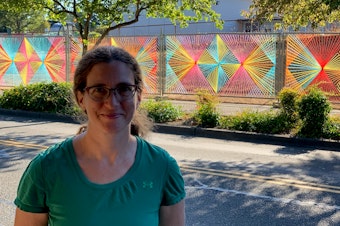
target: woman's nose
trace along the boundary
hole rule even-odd
[[[112,92],[111,92],[109,96],[105,101],[105,103],[107,103],[114,106],[117,105],[119,105],[120,102],[118,98],[117,97],[116,93],[114,91]]]

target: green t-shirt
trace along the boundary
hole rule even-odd
[[[17,197],[14,202],[21,209],[28,212],[41,213],[49,212],[49,226],[99,226],[103,225],[136,226],[156,226],[159,222],[159,210],[162,205],[173,205],[185,198],[184,181],[176,161],[164,150],[137,137],[137,150],[134,164],[124,176],[116,181],[103,185],[92,183],[86,178],[77,162],[71,138],[51,147],[34,158],[28,166],[21,179],[18,189]]]

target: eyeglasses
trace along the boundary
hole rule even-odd
[[[104,101],[111,96],[111,93],[114,93],[115,97],[116,97],[117,101],[125,101],[130,99],[133,97],[137,90],[137,85],[120,85],[115,88],[108,88],[104,86],[98,86],[86,87],[84,90],[88,92],[88,93],[91,98],[92,99],[97,102],[101,102]]]

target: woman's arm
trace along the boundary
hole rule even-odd
[[[168,206],[161,206],[160,211],[160,226],[184,226],[185,224],[185,205],[184,200],[183,200],[178,203],[174,205]]]
[[[48,213],[32,213],[23,211],[18,208],[16,208],[16,214],[15,219],[14,226],[47,226],[48,224]]]

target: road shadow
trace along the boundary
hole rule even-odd
[[[324,159],[319,155],[308,161],[302,161],[299,165],[286,163],[282,165],[273,162],[265,164],[252,161],[234,162],[181,161],[180,165],[189,166],[190,171],[183,167],[182,172],[185,179],[187,195],[186,204],[187,225],[339,225],[340,221],[340,181],[338,176],[340,159],[337,154]],[[294,176],[294,181],[303,181],[314,184],[322,184],[337,187],[337,193],[319,191],[315,189],[304,189],[300,186],[294,186],[294,184],[284,184],[285,180],[291,178],[290,174]],[[269,178],[277,178],[282,184],[270,183]]]
[[[44,151],[50,146],[56,143],[65,139],[65,137],[56,135],[56,136],[47,135],[25,136],[21,136],[16,133],[7,133],[5,137],[0,135],[0,172],[6,172],[13,171],[17,170],[17,165],[24,161],[29,161],[33,159],[38,153]]]

